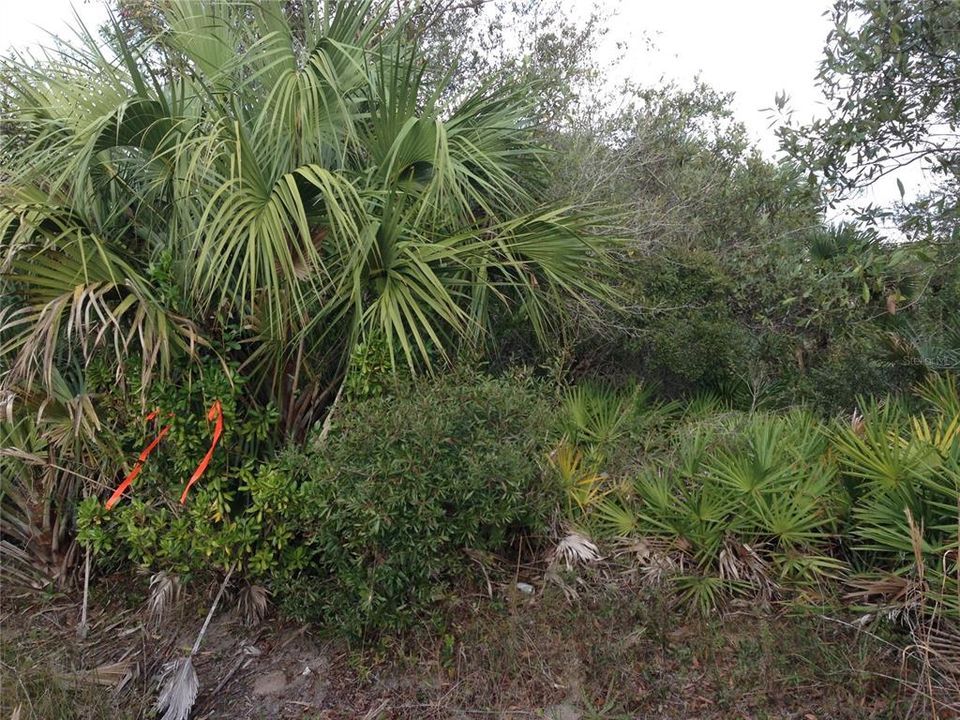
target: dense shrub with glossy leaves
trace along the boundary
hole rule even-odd
[[[539,534],[556,506],[558,495],[542,471],[552,409],[537,384],[525,378],[495,378],[460,374],[444,380],[416,383],[394,396],[373,397],[338,408],[331,435],[289,462],[292,471],[303,477],[297,514],[308,558],[307,569],[287,579],[280,588],[286,609],[300,616],[336,623],[352,632],[400,627],[426,615],[464,580],[472,567],[465,550],[516,552],[519,538]]]
[[[102,498],[91,494],[78,507],[79,541],[92,548],[99,564],[111,567],[128,561],[140,567],[188,575],[212,567],[226,568],[237,562],[241,571],[255,577],[273,573],[277,566],[294,566],[298,552],[291,544],[294,534],[289,518],[296,488],[274,458],[277,412],[272,406],[262,407],[244,402],[246,378],[212,360],[199,367],[191,366],[169,382],[157,382],[148,390],[143,406],[137,399],[139,387],[121,386],[109,391],[109,376],[88,378],[103,391],[100,395],[102,416],[115,430],[115,439],[127,460],[113,465],[108,492],[134,467],[134,458],[169,423],[170,429],[149,456],[135,480],[113,508],[107,511]],[[221,402],[224,429],[205,471],[180,505],[179,499],[186,484],[211,445],[214,425],[206,416],[212,402]],[[159,410],[155,420],[144,421],[143,408]]]

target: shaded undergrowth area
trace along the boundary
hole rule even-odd
[[[202,686],[193,718],[408,718],[522,717],[604,718],[899,718],[916,711],[917,695],[905,690],[916,681],[917,668],[902,659],[895,627],[868,633],[843,619],[745,607],[705,618],[668,605],[661,595],[597,577],[580,582],[580,597],[572,601],[554,586],[530,577],[535,593],[527,596],[507,580],[493,587],[493,598],[482,592],[462,597],[443,624],[351,643],[320,633],[315,627],[270,620],[250,628],[233,609],[217,619],[196,663]],[[202,597],[186,599],[160,626],[152,626],[144,613],[127,608],[138,598],[114,591],[115,601],[93,617],[86,640],[76,638],[77,606],[69,601],[21,608],[3,615],[1,718],[148,718],[158,660],[188,640],[203,609]]]

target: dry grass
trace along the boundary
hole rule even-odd
[[[335,666],[349,665],[350,671],[337,673],[333,693],[338,699],[319,714],[324,718],[374,717],[379,718],[542,717],[546,708],[574,708],[585,718],[807,718],[903,718],[911,711],[913,698],[903,683],[920,678],[916,662],[904,663],[897,643],[847,625],[800,614],[742,611],[705,619],[678,611],[654,593],[643,593],[599,575],[582,584],[578,602],[568,602],[560,589],[538,584],[533,598],[503,590],[492,603],[478,599],[463,602],[456,619],[444,629],[382,640],[380,646],[357,649],[334,662]]]
[[[839,719],[931,717],[923,653],[950,652],[953,640],[929,632],[927,651],[885,622],[862,628],[851,621],[745,608],[706,618],[685,613],[636,580],[602,567],[578,570],[579,599],[571,603],[557,585],[545,581],[532,567],[492,575],[493,600],[483,587],[475,593],[465,588],[446,625],[353,645],[272,619],[253,629],[238,612],[224,610],[210,627],[205,650],[196,657],[202,687],[194,718],[415,719],[481,717],[542,717],[548,709],[576,709],[583,718],[804,718]],[[139,595],[126,602],[140,609],[103,611],[102,598],[93,601],[90,634],[82,641],[74,633],[79,603],[48,604],[9,612],[2,617],[3,647],[1,718],[7,720],[19,708],[20,720],[50,720],[142,717],[155,699],[157,668],[193,636],[210,596],[185,596],[180,604],[169,608],[160,631],[153,628],[146,603]],[[286,688],[264,696],[253,695],[255,683],[273,672],[287,679]],[[532,597],[515,591],[516,578],[533,584]]]

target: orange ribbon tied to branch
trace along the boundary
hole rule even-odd
[[[162,428],[158,434],[141,452],[132,470],[118,487],[107,501],[105,506],[108,511],[117,503],[125,491],[129,488],[133,481],[140,473],[147,459],[162,439],[171,429],[171,425],[167,424]],[[147,423],[157,417],[159,413],[159,409],[155,409],[144,418]],[[172,417],[174,413],[169,413],[167,417]]]
[[[189,491],[192,486],[203,474],[207,468],[212,458],[216,446],[223,432],[223,417],[221,404],[219,400],[214,400],[208,412],[207,417],[208,421],[215,421],[215,426],[212,441],[210,447],[192,475],[182,493],[180,500],[181,505],[185,504],[186,498]]]

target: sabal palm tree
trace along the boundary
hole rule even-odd
[[[1,68],[7,132],[0,153],[0,230],[4,292],[1,360],[7,388],[51,378],[53,368],[70,355],[111,352],[118,366],[132,359],[141,365],[144,384],[205,343],[216,346],[225,326],[240,338],[245,371],[257,380],[264,396],[279,403],[292,429],[296,417],[310,423],[342,376],[353,346],[366,336],[380,337],[397,363],[428,368],[460,346],[486,337],[492,304],[503,303],[545,337],[564,302],[604,294],[592,271],[605,255],[587,231],[596,220],[567,208],[539,205],[543,152],[529,123],[533,87],[490,87],[451,105],[441,102],[443,87],[426,87],[417,50],[370,0],[325,4],[292,21],[275,2],[165,2],[161,33],[147,43],[133,45],[115,21],[105,43],[85,30],[38,61],[9,57]]]

